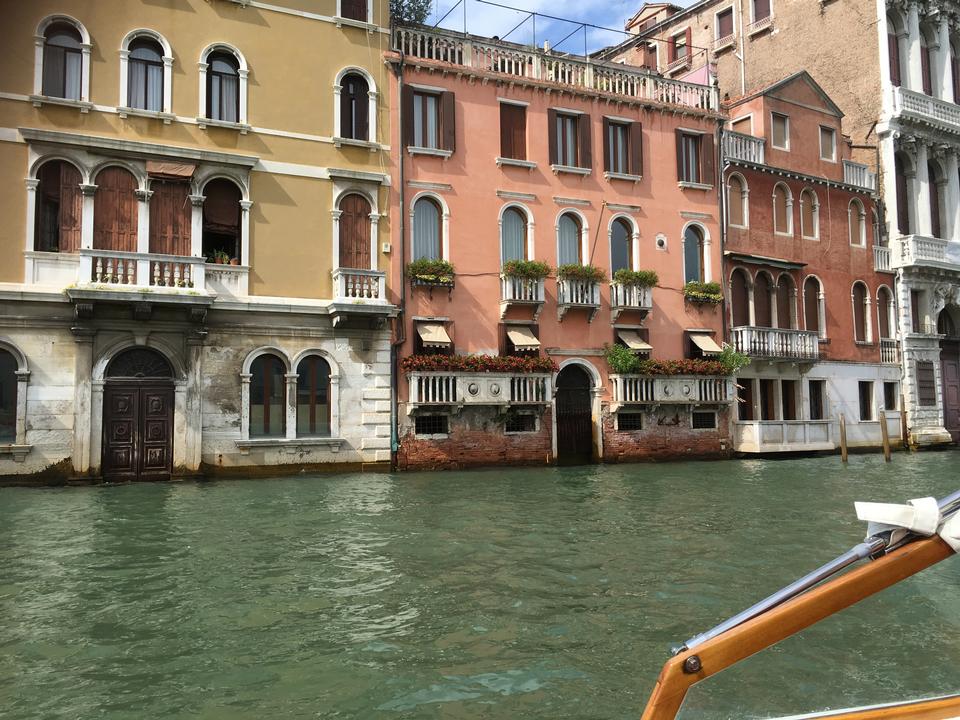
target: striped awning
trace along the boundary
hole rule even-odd
[[[690,333],[691,340],[701,351],[706,356],[719,355],[723,350],[713,339],[709,334],[703,333]]]
[[[427,348],[447,348],[451,346],[452,342],[443,324],[437,323],[417,323],[417,331],[421,339],[423,346]]]
[[[506,333],[509,340],[517,350],[534,350],[539,349],[540,343],[534,334],[531,328],[526,326],[518,326],[507,329]]]
[[[638,331],[634,330],[627,330],[618,330],[617,334],[620,340],[630,349],[637,352],[649,352],[653,349],[652,346],[641,338]]]

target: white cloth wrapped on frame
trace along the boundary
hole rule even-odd
[[[936,499],[931,497],[911,499],[906,505],[885,503],[856,502],[855,507],[858,519],[868,522],[867,537],[886,531],[892,531],[890,542],[894,543],[910,532],[925,536],[937,534],[956,552],[960,552],[960,511],[945,520],[942,516]]]

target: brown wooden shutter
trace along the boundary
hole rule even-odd
[[[721,13],[718,17],[718,35],[720,39],[725,38],[733,34],[733,10],[729,9]]]
[[[754,22],[767,18],[770,14],[770,0],[754,0]]]
[[[356,112],[356,125],[358,137],[356,139],[376,142],[377,138],[370,136],[369,123],[369,88],[365,82],[358,86],[357,98],[355,106]]]
[[[688,59],[692,58],[692,30],[689,26],[685,31],[686,51],[686,56]]]
[[[60,176],[59,241],[59,252],[76,253],[80,246],[80,241],[82,210],[82,195],[80,191],[81,176],[79,171],[72,165],[66,162],[60,162]]]
[[[344,268],[361,269],[370,269],[371,264],[370,251],[370,218],[371,209],[367,199],[356,193],[345,196],[340,204],[341,214],[339,220],[339,266]]]
[[[512,116],[511,112],[512,106],[502,103],[500,105],[500,153],[501,157],[510,158],[514,158],[512,142],[513,142]]]
[[[683,146],[684,132],[680,130],[676,130],[675,133],[677,172],[678,181],[686,181],[686,180],[683,162]]]
[[[402,123],[402,142],[404,146],[413,146],[415,142],[414,133],[414,92],[412,87],[406,85],[402,87],[401,98],[401,108],[403,116]]]
[[[676,60],[676,41],[675,36],[671,36],[668,41],[668,64]]]
[[[524,160],[526,159],[525,146],[525,107],[505,103],[501,103],[500,107],[501,157]]]
[[[900,61],[899,44],[898,39],[895,33],[888,33],[888,41],[889,65],[892,85],[899,87],[901,83]]]
[[[577,118],[578,140],[578,167],[585,168],[592,168],[592,148],[591,143],[592,127],[590,115],[586,114],[582,114]]]
[[[610,135],[610,121],[607,117],[603,117],[602,125],[603,139],[603,168],[606,173],[612,171],[610,160],[611,156]]]
[[[920,51],[921,61],[922,83],[923,92],[928,95],[932,95],[932,80],[930,68],[930,53],[929,48],[922,46]]]
[[[658,57],[656,45],[647,44],[645,49],[644,58],[644,66],[653,70],[657,70],[658,66]]]
[[[159,254],[189,256],[191,249],[191,224],[192,208],[189,198],[189,184],[184,182],[174,182],[154,179],[150,185],[153,192],[150,202],[150,221],[149,252]]]
[[[642,131],[642,125],[638,122],[632,122],[629,127],[629,171],[631,175],[643,176]]]
[[[135,192],[137,185],[134,176],[125,169],[115,166],[106,168],[99,173],[96,178],[97,189],[94,202],[94,248],[101,249],[137,252],[137,224],[138,210]]]
[[[553,165],[558,164],[557,143],[557,110],[550,108],[547,113],[548,123],[549,164]]]
[[[701,136],[700,151],[701,183],[711,185],[715,184],[715,168],[716,166],[714,148],[714,139],[712,134],[705,134]]]
[[[367,0],[340,0],[341,17],[357,20],[363,22],[367,22]]]
[[[446,91],[441,94],[441,116],[440,121],[442,132],[442,148],[452,152],[455,151],[455,138],[456,134],[455,115],[455,93]]]

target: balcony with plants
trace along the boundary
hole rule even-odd
[[[557,267],[557,314],[558,322],[562,321],[567,312],[571,310],[582,309],[588,311],[588,322],[593,322],[600,308],[600,286],[606,279],[606,273],[601,269],[592,265],[574,264],[565,264]]]
[[[533,309],[533,320],[536,321],[542,311],[545,300],[544,280],[550,275],[552,268],[544,262],[532,260],[512,260],[503,264],[500,277],[501,283],[500,315],[502,320],[511,307],[528,307]]]
[[[615,272],[610,286],[611,306],[611,320],[616,323],[623,312],[638,312],[644,318],[652,308],[652,289],[658,285],[659,281],[657,273],[651,270],[640,270],[636,271],[621,269]]]

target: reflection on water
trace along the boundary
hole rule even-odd
[[[915,455],[897,455],[891,467],[872,456],[853,457],[845,469],[836,458],[471,472],[427,475],[358,475],[180,485],[169,484],[61,490],[0,489],[0,707],[4,718],[367,718],[570,718],[637,718],[670,644],[699,632],[850,546],[864,534],[851,508],[854,499],[898,500],[957,489],[955,453]],[[760,717],[959,690],[960,633],[959,564],[950,560],[712,679],[692,693],[683,714],[690,718]]]

